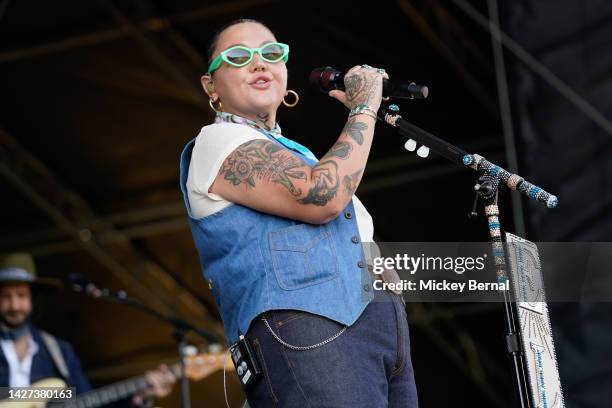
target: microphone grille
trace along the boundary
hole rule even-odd
[[[340,71],[336,70],[331,67],[328,66],[324,67],[315,68],[311,73],[309,79],[309,83],[314,87],[325,93],[327,93],[332,90],[337,88],[334,81],[337,75],[341,73]]]

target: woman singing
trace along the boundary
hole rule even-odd
[[[243,335],[252,347],[264,375],[245,390],[251,407],[417,407],[417,399],[410,353],[409,336],[404,304],[401,296],[391,292],[374,290],[362,244],[373,240],[372,218],[354,194],[360,182],[372,143],[377,111],[381,102],[384,71],[366,65],[353,67],[344,77],[346,92],[336,90],[329,93],[350,110],[346,124],[331,149],[319,160],[305,147],[284,137],[276,120],[280,103],[292,106],[298,94],[287,90],[287,66],[289,46],[278,41],[266,26],[253,20],[239,20],[223,28],[212,40],[208,72],[200,79],[216,115],[215,123],[204,127],[196,138],[187,144],[181,156],[181,187],[189,215],[194,241],[200,255],[202,269],[219,307],[228,343],[235,344]],[[322,118],[307,117],[303,120],[326,121]]]

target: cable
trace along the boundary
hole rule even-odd
[[[226,379],[226,374],[227,358],[229,354],[229,349],[228,349],[225,354],[224,358],[223,371],[223,382],[224,394],[226,406],[227,408],[231,408],[230,407],[228,400],[227,392]]]

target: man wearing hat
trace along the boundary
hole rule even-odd
[[[70,387],[75,387],[77,394],[90,390],[91,386],[84,375],[78,358],[69,343],[35,327],[30,321],[32,310],[32,290],[42,288],[61,288],[61,283],[54,279],[37,278],[32,256],[25,253],[17,253],[0,258],[0,386],[17,387],[27,387],[39,380],[47,378],[63,378]],[[162,367],[158,370],[147,372],[147,378],[153,387],[147,396],[163,397],[169,394],[174,379],[169,377],[167,368]],[[138,395],[133,401],[142,401],[143,395]]]
[[[29,254],[19,253],[3,257],[0,261],[0,339],[1,346],[0,365],[0,385],[12,387],[26,387],[41,379],[53,377],[64,378],[70,387],[75,387],[77,394],[92,389],[82,372],[79,361],[70,344],[36,328],[29,322],[32,311],[32,289],[60,287],[60,283],[52,279],[36,278],[33,258]]]

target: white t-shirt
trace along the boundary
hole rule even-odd
[[[9,387],[28,387],[31,385],[30,381],[30,377],[33,358],[38,351],[38,345],[31,336],[28,336],[28,347],[27,352],[23,359],[19,360],[16,351],[14,343],[12,340],[0,340],[1,347],[9,367]]]
[[[199,218],[207,216],[233,204],[219,196],[208,191],[215,179],[223,163],[229,154],[241,145],[249,141],[257,139],[269,140],[260,132],[245,125],[233,123],[218,123],[203,127],[196,139],[189,168],[187,183],[186,182],[189,202],[193,216]],[[357,224],[362,242],[372,242],[374,232],[372,218],[359,199],[354,195],[352,200],[355,210]]]

